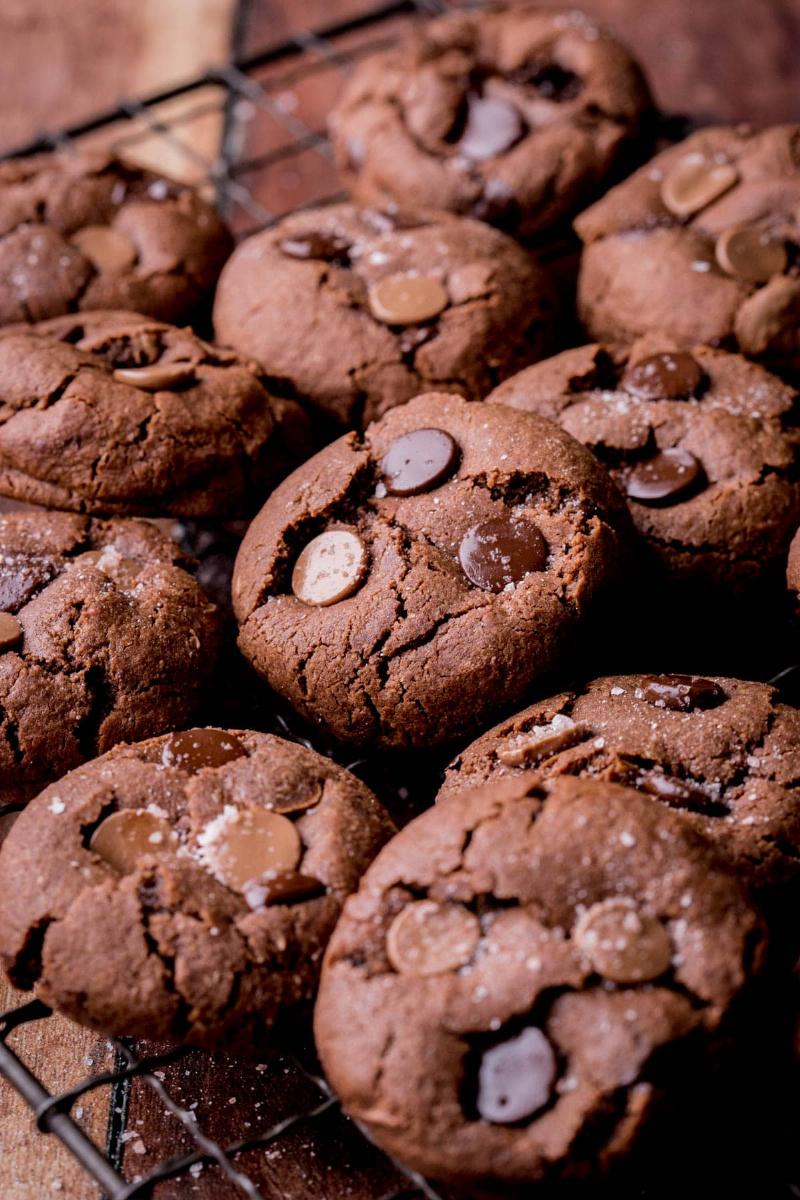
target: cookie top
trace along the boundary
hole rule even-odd
[[[173,1039],[215,1048],[230,1041],[245,1049],[285,1011],[312,999],[321,957],[344,900],[393,827],[371,792],[344,769],[306,748],[263,733],[196,728],[113,750],[48,787],[19,817],[0,853],[0,955],[11,978],[75,1020],[111,1034]]]
[[[535,412],[557,421],[602,460],[628,498],[634,522],[669,573],[678,578],[727,588],[762,583],[770,567],[783,569],[789,541],[800,519],[800,484],[797,479],[798,437],[791,424],[797,394],[773,375],[739,355],[700,346],[680,351],[670,337],[650,335],[627,347],[617,344],[592,344],[563,352],[512,377],[492,393],[488,400]]]
[[[216,338],[257,359],[282,390],[304,398],[340,423],[360,426],[426,389],[452,390],[478,400],[503,378],[545,354],[551,345],[555,303],[551,279],[522,248],[504,235],[479,222],[439,214],[404,217],[342,204],[298,212],[240,244],[222,273],[214,307]]]
[[[624,48],[580,13],[551,14],[526,6],[485,13],[461,13],[423,24],[406,44],[366,58],[354,74],[330,123],[338,161],[348,185],[362,203],[439,208],[488,220],[524,238],[541,234],[595,196],[626,144],[639,133],[641,119],[652,103],[642,73]]]
[[[649,331],[667,333],[687,344],[698,342],[724,345],[779,365],[796,363],[800,353],[798,247],[800,243],[800,125],[782,125],[758,132],[742,126],[704,129],[657,156],[578,218],[574,226],[585,243],[578,294],[581,316],[591,335],[599,339],[629,339]]]
[[[191,332],[127,312],[105,312],[62,317],[0,334],[0,493],[22,500],[71,511],[140,515],[231,516],[252,512],[268,490],[308,449],[308,423],[298,404],[267,392],[254,364],[200,340]]]
[[[214,607],[184,568],[187,564],[178,547],[151,524],[135,520],[100,521],[58,512],[0,513],[0,797],[4,803],[26,800],[49,781],[123,740],[150,736],[190,721],[204,696],[218,648],[218,623]]]
[[[392,746],[435,744],[478,725],[490,712],[510,703],[559,658],[566,636],[581,619],[595,593],[619,572],[629,540],[628,513],[614,485],[590,453],[551,421],[500,406],[477,405],[448,394],[427,394],[389,412],[362,435],[346,434],[303,465],[273,493],[247,532],[235,564],[233,597],[242,652],[273,687],[302,713],[343,740]]]
[[[600,678],[575,691],[542,700],[496,726],[463,751],[449,766],[440,796],[532,770],[545,779],[569,775],[598,778],[633,786],[677,810],[683,819],[705,835],[737,870],[762,888],[800,877],[800,710],[779,702],[776,690],[768,684],[717,677],[625,675]]]
[[[127,308],[175,322],[189,319],[208,299],[233,242],[214,209],[194,189],[103,153],[56,152],[0,162],[0,324],[39,320],[79,310]]]
[[[530,774],[445,798],[409,825],[384,848],[347,904],[326,956],[315,1018],[316,1043],[327,1075],[351,1115],[390,1153],[433,1178],[480,1182],[487,1188],[596,1173],[629,1149],[664,1084],[683,1089],[696,1073],[687,1063],[686,1039],[693,1034],[693,1054],[699,1056],[704,1033],[718,1026],[763,954],[763,930],[735,878],[716,861],[707,843],[664,807],[629,789],[593,780],[560,779],[546,789]]]
[[[788,587],[790,591],[796,598],[800,598],[800,529],[795,534],[790,545],[788,558],[786,578]]]

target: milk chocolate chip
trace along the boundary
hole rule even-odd
[[[511,148],[520,138],[524,132],[525,126],[519,111],[512,105],[503,100],[470,94],[467,98],[467,114],[463,132],[457,144],[458,153],[471,160],[482,161],[496,157]]]
[[[502,516],[490,519],[469,529],[461,542],[459,557],[463,571],[472,584],[487,591],[500,592],[519,582],[529,574],[543,569],[547,560],[547,544],[536,526],[526,519]]]
[[[447,307],[449,300],[447,292],[442,282],[435,277],[409,274],[393,274],[385,277],[373,285],[369,293],[369,304],[373,315],[385,324],[402,326],[426,321],[435,317]]]
[[[113,380],[147,391],[168,390],[192,381],[195,377],[194,368],[190,363],[168,363],[161,365],[156,365],[133,368],[119,368],[113,371]]]
[[[704,378],[704,373],[698,363],[690,354],[683,352],[655,354],[628,366],[622,380],[622,387],[631,394],[645,401],[685,399],[696,395]]]
[[[531,1117],[549,1102],[557,1072],[556,1058],[552,1047],[540,1028],[529,1027],[516,1036],[487,1050],[482,1058],[479,1070],[477,1109],[483,1119],[494,1124],[512,1124]]]
[[[145,809],[125,809],[111,814],[97,827],[90,841],[89,848],[116,871],[123,875],[133,873],[144,856],[160,856],[171,853],[177,847],[177,836],[166,818]]]
[[[237,811],[231,816],[223,815],[212,822],[198,838],[203,859],[215,877],[232,890],[242,892],[248,884],[259,881],[265,876],[275,876],[294,871],[302,854],[302,843],[296,827],[288,818],[268,809],[249,807]]]
[[[768,233],[753,226],[739,226],[724,231],[717,240],[715,250],[717,262],[726,273],[753,283],[765,283],[774,276],[784,272],[788,263],[788,257],[785,244],[770,237]]]
[[[234,736],[224,731],[211,728],[199,728],[171,734],[163,746],[162,760],[165,765],[176,767],[192,775],[203,768],[215,768],[245,756],[247,752],[243,744]]]
[[[22,640],[23,632],[21,624],[14,615],[8,612],[0,612],[0,653],[6,652],[12,649]]]
[[[129,268],[136,260],[138,252],[135,246],[126,235],[109,226],[95,225],[85,227],[75,232],[71,238],[72,243],[93,265],[97,271],[112,274],[120,274]]]
[[[399,974],[424,976],[453,971],[470,961],[480,938],[480,926],[476,916],[461,904],[439,904],[429,899],[408,904],[395,918],[387,933],[386,946],[387,957]]]
[[[677,711],[688,711],[699,708],[704,709],[715,707],[727,699],[725,692],[716,682],[705,678],[677,674],[673,675],[649,676],[644,678],[642,687],[635,692],[637,697],[655,705]]]
[[[629,984],[645,982],[661,976],[670,967],[673,950],[668,932],[657,918],[640,910],[632,900],[624,898],[611,898],[592,905],[579,919],[573,931],[573,938],[580,952],[588,958],[597,973],[616,983]]]
[[[738,180],[738,172],[731,163],[711,163],[698,154],[688,154],[679,160],[663,180],[660,191],[662,201],[669,211],[682,218],[691,216],[713,202],[735,185]]]
[[[400,496],[415,495],[433,489],[453,472],[458,461],[459,453],[457,444],[449,434],[442,430],[434,428],[423,428],[406,434],[396,439],[390,446],[381,463],[384,484],[387,492]]]
[[[681,448],[674,448],[663,451],[632,469],[625,482],[626,491],[629,498],[644,504],[669,504],[679,502],[703,477],[702,465],[696,457],[688,451]]]
[[[297,559],[292,575],[292,590],[295,596],[304,603],[316,606],[328,606],[347,598],[359,589],[366,577],[368,564],[367,550],[361,539],[354,531],[347,529],[332,529],[324,532],[307,544]]]

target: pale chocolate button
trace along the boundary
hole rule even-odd
[[[387,933],[386,946],[387,958],[398,973],[408,975],[427,976],[456,970],[471,960],[480,937],[480,927],[477,917],[460,904],[439,904],[430,900],[422,900],[407,905],[395,918]]]
[[[710,162],[697,154],[689,154],[679,160],[663,180],[660,191],[662,201],[669,211],[679,217],[689,217],[706,207],[736,184],[738,180],[738,172],[732,164]]]
[[[547,1104],[551,1096],[557,1072],[557,1060],[553,1049],[543,1032],[535,1027],[528,1027],[517,1035],[487,1050],[482,1057],[479,1070],[477,1104],[478,1113],[485,1120],[494,1124],[511,1124],[530,1118]]]
[[[198,839],[204,861],[216,878],[231,889],[242,892],[246,886],[268,875],[272,876],[294,871],[301,857],[302,845],[296,826],[286,817],[267,809],[250,807],[236,811],[232,816],[218,818]]]
[[[13,614],[6,612],[0,612],[0,653],[8,651],[15,647],[22,640],[23,632],[21,624]]]
[[[763,231],[753,226],[739,226],[724,231],[717,240],[715,250],[717,262],[727,274],[755,283],[765,283],[775,275],[781,275],[787,267],[788,257],[785,245],[782,241],[772,239]]]
[[[366,577],[368,564],[367,549],[358,535],[350,529],[330,529],[317,536],[301,552],[295,564],[292,575],[292,591],[297,598],[307,604],[317,606],[329,606],[347,598],[358,590]]]
[[[97,271],[112,274],[119,274],[131,267],[136,260],[138,252],[135,246],[125,234],[109,226],[96,225],[85,227],[75,232],[71,238],[72,243],[93,265]]]
[[[512,105],[501,99],[471,95],[467,97],[467,115],[463,133],[457,144],[460,155],[475,161],[482,161],[496,157],[511,148],[524,133],[525,126],[519,111]]]
[[[498,592],[511,588],[531,573],[542,570],[547,562],[547,544],[536,526],[528,520],[503,516],[490,519],[469,529],[460,544],[459,557],[463,571],[472,584],[484,590]]]
[[[176,848],[177,838],[175,832],[165,818],[144,809],[125,809],[111,814],[96,829],[90,841],[89,848],[120,874],[129,874],[136,870],[138,863],[146,856],[164,856]]]
[[[425,428],[412,431],[396,439],[390,446],[380,463],[387,492],[402,496],[414,495],[432,490],[453,472],[459,457],[458,446],[452,437],[444,431],[436,428]]]
[[[194,368],[191,364],[181,363],[168,363],[161,365],[155,365],[136,368],[119,368],[113,371],[113,380],[147,391],[168,390],[194,380],[195,376]]]
[[[669,933],[657,918],[639,909],[633,901],[625,898],[611,898],[592,905],[579,919],[573,929],[573,938],[578,949],[588,959],[597,973],[614,982],[626,984],[640,983],[657,978],[670,967],[673,951]]]
[[[564,714],[557,714],[549,724],[533,726],[530,730],[515,735],[496,753],[499,760],[504,766],[515,767],[531,764],[571,746],[591,735],[590,731],[586,726],[577,723]]]
[[[652,355],[628,366],[621,381],[623,389],[640,399],[648,401],[685,399],[696,395],[705,377],[701,367],[691,355],[685,352],[669,352]]]
[[[224,731],[211,728],[199,728],[171,734],[164,744],[162,751],[162,761],[165,765],[175,767],[192,775],[203,768],[215,768],[245,756],[247,752],[243,744],[234,736]]]
[[[393,274],[385,277],[374,284],[369,293],[369,304],[373,315],[382,322],[391,325],[408,325],[426,321],[435,317],[447,307],[449,301],[447,292],[441,280],[431,276],[404,274]]]
[[[626,492],[629,498],[644,504],[665,505],[679,502],[703,477],[702,465],[692,453],[680,447],[663,451],[632,469],[625,482]]]

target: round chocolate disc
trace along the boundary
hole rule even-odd
[[[136,368],[121,368],[114,370],[113,377],[115,381],[133,386],[146,391],[168,390],[174,387],[193,381],[195,377],[193,365],[185,363],[167,363],[162,365],[155,365]]]
[[[731,163],[711,163],[698,154],[692,153],[680,158],[663,180],[660,191],[662,201],[667,209],[676,216],[683,218],[691,216],[706,207],[736,184],[738,180],[738,172]]]
[[[614,982],[624,984],[645,982],[659,977],[670,967],[673,953],[672,944],[667,930],[657,918],[639,909],[633,901],[621,897],[608,899],[592,905],[578,920],[573,931],[573,939],[580,952],[588,958],[597,973]]]
[[[483,1119],[494,1124],[512,1124],[531,1117],[549,1102],[557,1072],[556,1057],[552,1047],[542,1031],[535,1027],[528,1027],[516,1036],[489,1049],[483,1055],[479,1070],[477,1109]]]
[[[512,105],[498,98],[483,97],[472,94],[467,97],[467,116],[463,132],[457,144],[457,151],[466,158],[476,161],[482,161],[496,157],[512,147],[524,133],[525,126],[519,111]]]
[[[690,354],[683,352],[654,354],[627,367],[622,380],[624,390],[640,399],[650,401],[684,399],[696,395],[704,378],[704,373],[698,363]]]
[[[292,575],[292,589],[295,596],[304,603],[322,607],[329,606],[348,597],[358,590],[366,577],[368,565],[368,552],[361,539],[354,531],[347,529],[333,529],[323,532],[307,544],[298,557]]]
[[[346,257],[351,245],[344,237],[331,233],[310,231],[309,233],[281,239],[277,246],[281,252],[288,257],[304,260],[320,260],[330,262]]]
[[[726,700],[727,696],[719,684],[709,679],[687,675],[675,674],[673,675],[648,676],[643,679],[641,688],[636,691],[637,697],[655,705],[677,711],[688,711],[699,708],[705,709],[714,707]]]
[[[369,304],[373,315],[384,324],[404,326],[426,321],[434,318],[448,306],[449,298],[443,283],[437,278],[430,276],[406,274],[392,274],[384,277],[373,285],[369,293]]]
[[[225,814],[210,823],[197,839],[204,861],[214,876],[231,889],[242,892],[249,883],[295,870],[302,853],[302,843],[296,827],[287,817],[268,809],[249,807],[237,811],[228,818]]]
[[[480,925],[477,917],[461,904],[439,904],[431,900],[420,900],[406,906],[395,918],[387,933],[386,946],[387,957],[397,972],[401,974],[424,976],[453,971],[470,961],[480,938]]]
[[[125,234],[109,226],[93,225],[77,230],[71,237],[72,244],[89,260],[98,271],[114,274],[118,274],[128,269],[136,261],[138,254],[137,248]]]
[[[22,626],[15,616],[8,612],[0,612],[0,654],[12,649],[22,640],[23,634]]]
[[[771,239],[768,234],[756,227],[744,225],[726,230],[717,239],[715,250],[717,262],[727,274],[755,283],[766,283],[775,275],[780,275],[785,271],[788,261],[786,247],[783,241]]]
[[[169,854],[177,845],[176,835],[166,818],[145,809],[125,809],[110,814],[96,829],[90,841],[89,848],[119,873],[124,875],[133,873],[142,857]]]
[[[247,752],[243,744],[234,736],[224,731],[212,728],[198,728],[171,734],[163,746],[162,760],[165,765],[175,767],[191,775],[204,768],[214,768],[239,758],[246,756]]]
[[[386,492],[402,496],[414,495],[428,491],[434,488],[453,472],[458,460],[459,450],[453,438],[443,430],[432,428],[425,428],[412,431],[396,439],[390,446],[383,458],[381,464]]]
[[[476,586],[486,591],[501,592],[512,587],[531,573],[542,570],[546,564],[548,551],[546,541],[536,526],[528,520],[509,515],[490,519],[469,529],[462,540],[459,551],[459,559],[465,575]]]
[[[680,502],[688,491],[696,485],[703,476],[702,465],[694,455],[681,448],[674,448],[658,453],[652,458],[634,467],[624,483],[629,498],[643,504],[668,504]]]

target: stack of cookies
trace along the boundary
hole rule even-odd
[[[800,126],[707,129],[653,155],[657,127],[644,75],[623,47],[581,15],[519,7],[456,14],[418,26],[410,42],[367,59],[348,83],[330,126],[350,202],[298,212],[238,244],[193,190],[111,158],[51,155],[0,164],[0,792],[7,834],[0,855],[0,955],[11,981],[75,1020],[103,1032],[249,1053],[311,1018],[323,1068],[349,1114],[401,1164],[471,1197],[527,1196],[532,1184],[647,1177],[656,1154],[690,1158],[732,1114],[746,1124],[790,1068],[800,851],[800,713],[767,678],[791,659],[800,584],[800,210]],[[381,797],[342,765],[360,755]]]

